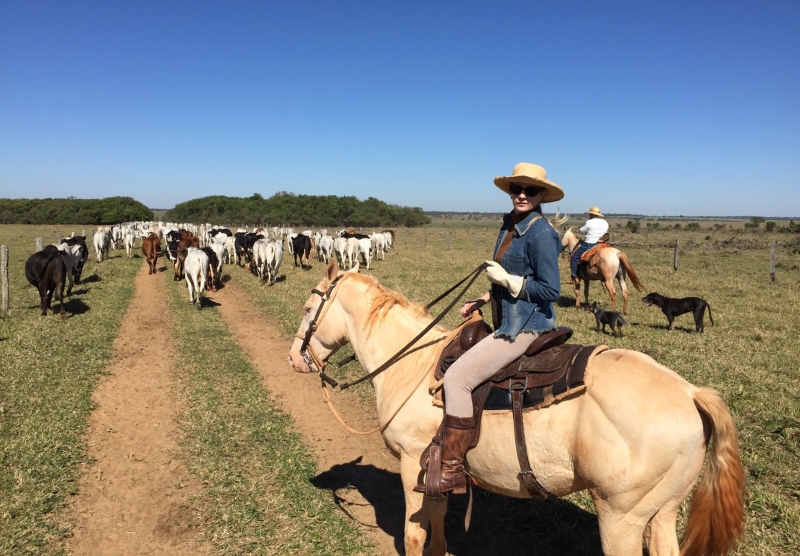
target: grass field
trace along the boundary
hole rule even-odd
[[[72,296],[66,304],[67,320],[49,314],[45,317],[40,316],[38,292],[28,284],[24,274],[24,262],[35,251],[35,237],[42,237],[45,245],[54,241],[57,233],[67,237],[74,230],[55,226],[26,226],[0,225],[0,243],[9,246],[10,315],[0,317],[0,509],[0,554],[37,554],[62,549],[61,538],[70,533],[54,519],[69,495],[75,492],[85,453],[82,435],[93,406],[91,395],[98,379],[110,362],[112,344],[133,291],[133,278],[142,261],[118,256],[122,251],[112,251],[113,260],[97,265],[91,256],[83,270],[83,284],[74,286]]]
[[[634,349],[646,352],[693,383],[718,389],[733,413],[739,432],[747,478],[746,531],[739,554],[800,554],[800,384],[798,380],[800,305],[800,256],[786,246],[777,247],[776,282],[769,282],[769,242],[797,242],[796,236],[741,233],[733,244],[731,231],[705,231],[664,230],[633,235],[615,231],[613,236],[630,258],[647,291],[631,293],[630,325],[621,339],[595,331],[593,316],[574,309],[572,288],[563,288],[557,311],[559,324],[574,328],[576,342]],[[131,282],[141,259],[112,258],[107,264],[86,263],[86,286],[76,288],[66,321],[38,315],[38,297],[21,270],[37,236],[48,242],[58,233],[68,235],[71,230],[56,227],[0,226],[0,242],[11,246],[12,315],[0,318],[0,445],[0,554],[58,552],[65,529],[50,529],[67,496],[74,491],[84,454],[81,437],[91,405],[91,391],[109,361],[111,344],[131,294]],[[293,456],[299,463],[289,471],[260,459],[291,435],[291,425],[271,407],[257,377],[242,354],[227,347],[223,359],[201,367],[197,360],[210,361],[214,353],[197,352],[174,372],[188,384],[185,394],[193,409],[182,420],[189,468],[210,484],[205,504],[214,509],[210,526],[217,549],[227,554],[254,551],[293,528],[296,516],[268,499],[308,500],[308,509],[321,517],[336,513],[325,527],[343,531],[337,508],[314,499],[319,493],[304,490],[314,467],[301,447]],[[428,302],[490,255],[497,229],[487,226],[398,230],[393,251],[370,270],[383,284],[417,301]],[[501,535],[522,544],[537,538],[537,548],[549,553],[578,554],[597,552],[598,540],[591,501],[584,493],[547,503],[515,501],[480,492],[476,500],[476,524],[469,535]],[[296,332],[303,303],[324,272],[322,263],[316,263],[311,271],[294,270],[287,254],[281,272],[286,278],[269,288],[239,268],[225,267],[235,283],[246,290],[263,313],[274,317],[288,337]],[[668,333],[664,316],[657,308],[644,309],[640,297],[653,290],[674,297],[693,295],[705,298],[712,307],[715,325],[706,318],[706,334],[696,334],[690,315],[677,318],[678,330]],[[185,285],[170,284],[173,300],[169,310],[198,337],[227,334],[212,306],[197,314],[185,302]],[[319,544],[313,530],[302,535],[303,546],[284,544],[285,552],[308,553],[312,546],[323,546],[318,553],[369,553],[362,540],[333,549]],[[261,476],[286,478],[294,471],[297,486],[285,491],[270,487]],[[608,308],[608,296],[594,283],[590,297]],[[262,419],[286,424],[286,431],[264,430]],[[361,389],[365,410],[372,410],[370,388]],[[679,271],[672,270],[675,239],[679,244]],[[475,297],[487,289],[480,279],[468,296]],[[218,440],[230,433],[240,439],[228,446]],[[454,313],[444,321],[451,326],[461,320]],[[254,414],[264,417],[255,421],[242,416]],[[341,373],[357,374],[356,365]],[[753,249],[741,249],[740,239]],[[258,472],[247,469],[255,461]]]
[[[83,435],[93,404],[91,396],[99,378],[111,362],[112,344],[133,293],[133,277],[143,262],[141,258],[128,259],[122,250],[111,251],[112,258],[98,265],[91,256],[83,272],[84,284],[76,287],[66,306],[68,318],[63,321],[54,315],[40,316],[38,293],[25,281],[24,262],[34,250],[35,237],[43,237],[45,246],[59,233],[66,237],[72,230],[55,227],[0,226],[0,244],[9,246],[11,313],[0,320],[0,554],[66,554],[65,540],[71,533],[69,520],[62,514],[68,497],[77,492],[77,480],[87,459]],[[186,412],[181,418],[186,465],[207,487],[199,499],[208,541],[219,554],[370,554],[369,546],[354,524],[346,521],[326,492],[317,489],[307,480],[314,475],[314,458],[293,433],[290,419],[273,407],[260,377],[243,357],[212,306],[198,314],[185,303],[186,283],[172,283],[171,272],[160,275],[168,282],[173,318],[181,324],[181,336],[174,338],[183,353],[191,354],[173,369],[178,383],[184,386]]]

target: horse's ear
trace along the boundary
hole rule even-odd
[[[329,282],[335,279],[338,273],[338,266],[335,259],[331,259],[326,269],[326,278]]]

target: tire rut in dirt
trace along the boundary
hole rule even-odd
[[[190,497],[200,488],[183,465],[177,440],[179,433],[175,423],[181,408],[171,376],[170,362],[178,356],[169,344],[171,322],[166,310],[165,284],[162,274],[149,275],[146,263],[135,277],[135,291],[114,346],[114,361],[107,376],[101,379],[93,397],[98,406],[90,418],[87,437],[89,460],[79,484],[79,491],[71,503],[72,518],[75,522],[74,536],[68,543],[73,554],[156,554],[187,555],[207,552],[206,548],[195,540],[200,533],[201,518],[190,503]]]

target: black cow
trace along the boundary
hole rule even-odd
[[[352,237],[356,238],[357,239],[368,239],[370,236],[360,233],[346,231],[342,233],[340,237],[342,237],[346,239]]]
[[[209,279],[206,285],[206,289],[209,290],[216,291],[218,286],[221,285],[221,277],[218,272],[219,260],[216,254],[211,247],[204,247],[200,249],[208,255],[209,265],[208,273]]]
[[[292,245],[292,250],[294,257],[294,267],[300,266],[305,270],[312,268],[308,262],[312,245],[309,237],[303,234],[298,234],[293,238],[291,239]],[[298,256],[300,259],[300,265],[298,265]]]
[[[26,262],[25,269],[26,277],[30,284],[38,289],[41,303],[42,316],[47,316],[47,310],[50,306],[54,292],[60,304],[60,313],[61,319],[65,317],[63,294],[67,276],[66,265],[62,259],[61,254],[56,246],[50,245],[30,256]]]
[[[243,266],[250,269],[252,272],[257,273],[252,263],[253,257],[252,247],[256,241],[265,237],[263,234],[237,232],[235,235],[234,246],[240,261],[243,261]]]
[[[216,228],[218,229],[213,229],[208,232],[210,237],[214,237],[218,234],[222,234],[226,236],[231,237],[234,235],[232,233],[229,229],[225,228]]]

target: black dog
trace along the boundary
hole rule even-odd
[[[694,317],[697,332],[704,332],[704,327],[703,320],[705,308],[708,308],[709,316],[712,326],[714,323],[710,305],[702,299],[697,297],[677,298],[672,298],[666,297],[654,292],[642,298],[647,307],[654,305],[658,306],[667,317],[669,324],[669,330],[674,330],[675,326],[674,321],[675,317],[688,312],[692,312]]]
[[[589,313],[593,313],[596,319],[598,332],[602,323],[602,332],[605,333],[605,328],[606,324],[610,325],[612,332],[612,336],[618,330],[620,338],[622,335],[622,325],[630,325],[619,312],[606,311],[597,306],[596,300],[592,305],[587,307],[586,310]]]

